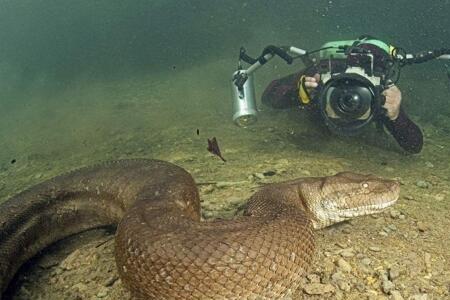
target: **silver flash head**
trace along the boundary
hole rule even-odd
[[[232,89],[233,111],[233,122],[237,125],[241,127],[246,127],[253,124],[257,121],[257,110],[255,96],[255,91],[254,84],[253,75],[248,75],[245,70],[239,70],[234,72],[232,76]]]

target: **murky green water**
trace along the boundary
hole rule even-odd
[[[230,76],[235,71],[239,46],[245,46],[251,55],[257,55],[267,44],[292,45],[305,49],[315,49],[329,40],[352,39],[364,34],[370,34],[412,52],[450,47],[450,1],[278,1],[98,1],[0,0],[0,202],[23,189],[67,170],[103,160],[136,157],[157,158],[171,161],[186,167],[199,182],[233,182],[250,181],[248,185],[217,188],[204,194],[209,216],[220,215],[229,198],[246,198],[255,189],[254,176],[273,169],[277,174],[262,181],[280,181],[311,174],[321,176],[345,169],[402,179],[402,196],[398,207],[408,218],[396,222],[397,232],[410,230],[423,221],[432,227],[427,236],[419,235],[416,242],[401,244],[410,253],[421,255],[426,251],[433,254],[433,265],[448,264],[450,254],[446,247],[450,242],[448,233],[442,230],[450,225],[447,217],[450,206],[450,80],[447,76],[450,61],[436,61],[404,68],[398,85],[403,92],[403,107],[424,132],[424,149],[419,155],[404,155],[390,136],[371,132],[363,137],[343,138],[329,134],[303,111],[277,111],[258,105],[262,109],[258,122],[252,127],[243,130],[231,123]],[[410,275],[398,289],[404,296],[427,294],[439,300],[450,283],[449,268],[434,275],[443,281],[419,283]],[[288,66],[276,59],[257,72],[255,85],[258,98],[271,80],[298,70],[302,64]],[[227,161],[225,165],[208,153],[206,139],[216,135]],[[391,242],[378,242],[389,251],[398,252],[397,242],[407,238],[394,235]],[[362,227],[369,226],[363,221],[354,226],[355,236],[371,234],[379,240],[378,230],[366,233]],[[326,234],[320,244],[334,243],[334,239]],[[428,188],[422,188],[418,181],[427,181]],[[360,296],[370,293],[366,290],[354,292]],[[384,295],[379,287],[370,287],[379,294]]]

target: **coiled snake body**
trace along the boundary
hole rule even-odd
[[[248,202],[244,215],[232,220],[217,220],[210,222],[200,222],[200,204],[198,190],[190,174],[180,167],[167,162],[155,160],[122,160],[84,168],[51,179],[20,193],[0,205],[0,292],[4,292],[15,273],[24,262],[55,241],[90,228],[113,224],[118,224],[115,242],[117,267],[123,282],[136,297],[146,299],[272,299],[279,298],[296,289],[312,261],[314,250],[313,228],[320,228],[353,217],[377,212],[395,202],[399,193],[398,182],[370,176],[346,173],[328,177],[304,178],[266,186],[254,194]]]

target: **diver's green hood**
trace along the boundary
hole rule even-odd
[[[333,58],[334,59],[346,59],[346,54],[342,51],[342,47],[355,45],[355,43],[364,44],[371,44],[380,48],[390,55],[392,51],[393,47],[390,45],[380,40],[373,38],[362,38],[362,39],[335,41],[327,42],[320,47],[326,49],[319,51],[319,59],[321,60]]]

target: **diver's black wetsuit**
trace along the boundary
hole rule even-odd
[[[312,76],[317,73],[317,69],[313,68],[308,70],[299,72],[271,82],[262,95],[262,102],[265,104],[274,108],[286,108],[299,106],[297,83],[302,75]],[[384,125],[393,136],[400,146],[406,151],[410,153],[418,153],[421,151],[423,143],[423,136],[419,127],[411,121],[401,107],[398,118],[396,120],[392,121],[386,118]],[[311,109],[318,109],[318,107],[313,105]]]

